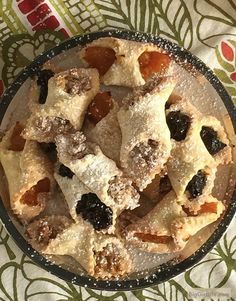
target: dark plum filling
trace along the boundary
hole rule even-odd
[[[204,188],[206,184],[206,174],[204,171],[200,170],[197,173],[191,180],[188,184],[186,188],[186,189],[190,194],[191,198],[194,198],[201,195]]]
[[[100,230],[108,228],[112,223],[112,217],[113,213],[111,208],[102,203],[95,193],[89,193],[88,194],[84,194],[81,199],[77,204],[76,211],[77,214],[81,214],[84,220],[88,220],[93,226],[95,230]]]
[[[208,151],[211,155],[215,155],[216,154],[226,146],[226,144],[220,141],[217,136],[217,132],[213,129],[210,127],[203,126],[201,130],[200,135]]]
[[[69,168],[62,164],[61,164],[58,171],[61,176],[63,177],[67,177],[71,179],[74,175],[74,174]]]
[[[167,119],[167,124],[169,128],[171,134],[171,138],[175,139],[176,141],[180,141],[185,139],[190,125],[190,117],[184,114],[179,111],[171,111],[167,116],[166,121]]]
[[[37,83],[37,84],[40,88],[40,93],[38,101],[40,104],[44,104],[46,101],[46,100],[48,93],[48,80],[52,77],[53,77],[55,73],[51,70],[47,69],[42,69],[44,70],[40,70],[37,75],[38,76]]]

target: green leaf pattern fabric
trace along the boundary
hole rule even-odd
[[[167,38],[190,50],[211,67],[222,82],[235,103],[236,101],[236,0],[88,0],[44,0],[40,1],[22,0],[1,0],[0,5],[0,95],[5,88],[10,85],[21,69],[32,61],[36,56],[71,36],[83,33],[112,28],[127,29],[147,32]],[[125,301],[164,300],[169,301],[190,300],[188,292],[195,288],[229,288],[231,292],[229,300],[236,301],[236,222],[235,217],[227,232],[213,250],[200,262],[183,274],[157,286],[141,290],[125,292],[108,292],[79,287],[61,280],[38,267],[20,251],[2,225],[0,225],[0,300],[23,301],[50,300],[48,301],[113,300]]]

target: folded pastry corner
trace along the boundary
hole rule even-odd
[[[116,208],[111,208],[107,206],[98,198],[96,194],[92,193],[79,178],[74,175],[69,169],[69,168],[63,165],[60,165],[58,172],[59,173],[55,172],[54,176],[61,189],[64,196],[68,205],[70,213],[72,217],[75,222],[79,222],[82,220],[92,225],[94,229],[103,233],[114,233],[116,220],[117,215]]]
[[[112,236],[101,234],[97,235],[89,224],[82,221],[72,224],[54,238],[50,240],[46,248],[42,250],[44,254],[53,255],[68,255],[72,257],[87,271],[89,275],[101,278],[109,278],[117,276],[122,276],[125,274],[130,272],[131,268],[131,261],[129,256],[121,241],[117,238]]]
[[[97,68],[101,77],[102,82],[107,85],[116,85],[132,87],[143,85],[148,78],[155,73],[163,74],[170,64],[170,59],[168,54],[163,53],[161,49],[152,43],[141,43],[119,39],[111,37],[103,37],[105,38],[100,38],[86,45],[80,52],[80,57],[85,63],[91,67]]]
[[[124,105],[121,108],[118,113],[118,119],[122,134],[122,143],[120,153],[120,157],[121,165],[124,169],[126,174],[130,176],[138,187],[141,192],[163,168],[169,157],[171,150],[170,132],[166,123],[165,112],[165,104],[173,90],[175,83],[171,77],[161,78],[153,77],[143,86],[137,88],[123,100]]]
[[[60,188],[65,198],[68,205],[70,214],[74,221],[78,221],[78,215],[76,212],[76,207],[79,200],[81,200],[82,196],[82,195],[90,193],[89,189],[73,174],[65,165],[61,164],[59,167],[58,171],[55,171],[54,176],[54,177]]]
[[[171,191],[146,215],[135,222],[127,226],[123,232],[125,233],[126,240],[137,247],[147,252],[162,253],[166,253],[179,251],[183,249],[187,243],[190,237],[197,233],[199,230],[217,220],[223,212],[225,207],[222,202],[209,195],[210,196],[202,196],[199,204],[191,205],[185,195],[180,198],[177,198],[175,192]]]
[[[117,103],[113,101],[113,107],[109,113],[102,119],[96,124],[94,128],[87,131],[86,134],[87,138],[98,145],[101,149],[104,154],[105,155],[114,161],[119,165],[120,157],[120,153],[121,143],[122,139],[121,132],[117,118],[117,112],[119,111],[119,107]]]
[[[115,277],[124,276],[132,272],[133,267],[131,258],[121,239],[113,236],[103,235],[98,235],[95,240],[94,245],[94,256],[95,260],[94,275],[96,277],[105,279]]]
[[[182,207],[185,212],[188,216],[195,216],[204,213],[213,213],[222,212],[223,209],[224,211],[224,206],[223,202],[218,200],[214,197],[211,195],[202,195],[194,199],[189,198],[185,197],[180,199],[181,201]]]
[[[214,185],[214,180],[218,164],[228,164],[231,160],[231,151],[228,140],[223,128],[220,123],[215,117],[209,116],[204,116],[189,102],[185,99],[178,99],[166,112],[166,117],[172,140],[172,148],[171,155],[167,163],[168,175],[174,190],[178,197],[185,193],[193,199],[203,194],[209,195]]]
[[[64,135],[58,135],[56,138],[56,142],[59,160],[65,165],[70,168],[73,173],[88,187],[90,191],[96,195],[104,204],[114,210],[119,214],[122,210],[130,208],[130,209],[135,208],[138,204],[139,195],[133,186],[131,180],[123,176],[122,171],[116,166],[115,162],[104,155],[99,147],[86,141],[86,138],[82,132],[76,132],[76,133]]]
[[[222,202],[218,200],[211,196],[205,197],[206,202],[201,205],[199,210],[193,209],[185,207],[184,211],[188,214],[184,217],[178,217],[174,219],[171,225],[171,231],[176,245],[181,249],[185,246],[189,238],[195,234],[200,230],[210,224],[216,221],[224,211],[225,207]]]
[[[61,215],[54,215],[50,216],[46,216],[42,218],[35,220],[28,224],[25,230],[25,234],[29,243],[31,244],[33,248],[40,252],[43,252],[47,247],[50,243],[53,240],[61,233],[72,224],[72,221],[66,217]]]
[[[171,191],[146,215],[135,222],[127,226],[124,232],[127,242],[129,242],[140,249],[147,252],[156,253],[168,253],[178,251],[173,239],[171,231],[171,225],[173,221],[177,217],[186,215],[181,206],[176,200],[176,196],[174,192],[175,191]]]
[[[94,243],[95,235],[93,228],[87,223],[81,221],[78,223],[74,223],[70,225],[70,226],[66,228],[47,244],[46,248],[42,250],[44,254],[51,255],[68,255],[72,257],[92,276],[94,272],[94,267],[95,261],[93,251],[93,247]]]
[[[99,79],[97,70],[95,69],[74,68],[69,70],[58,73],[48,79],[48,87],[47,96],[44,103],[34,112],[31,115],[27,122],[26,127],[23,132],[24,139],[36,140],[40,142],[53,142],[56,135],[60,133],[66,132],[72,128],[79,129],[81,128],[87,108],[99,90]]]
[[[23,223],[29,221],[40,213],[45,208],[45,203],[50,196],[52,190],[54,185],[54,180],[52,175],[53,171],[52,163],[49,160],[42,152],[37,142],[33,141],[26,141],[19,136],[20,132],[16,133],[19,126],[17,123],[7,134],[0,147],[0,158],[8,183],[11,207],[13,211]]]

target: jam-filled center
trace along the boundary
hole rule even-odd
[[[203,126],[201,130],[200,135],[202,139],[204,144],[211,155],[215,155],[216,154],[225,147],[226,147],[226,144],[220,141],[217,135],[217,133],[213,128],[205,126]]]
[[[21,136],[21,134],[24,128],[23,127],[19,122],[17,122],[13,130],[10,140],[10,146],[8,148],[9,150],[16,151],[23,151],[25,143],[26,140]]]
[[[105,92],[101,92],[96,95],[93,100],[90,104],[88,108],[87,115],[89,120],[95,124],[99,122],[101,120],[109,113],[113,106],[112,101],[111,93],[107,91]]]
[[[161,53],[156,51],[151,51],[153,52],[144,52],[139,56],[138,60],[140,67],[140,71],[144,79],[146,80],[154,74],[164,72],[168,67],[170,63],[170,57],[166,54]]]
[[[184,114],[179,111],[173,111],[169,113],[166,118],[167,124],[169,128],[171,136],[171,138],[175,139],[176,141],[180,141],[185,139],[190,125],[190,118],[188,115]]]
[[[89,66],[97,69],[100,75],[104,75],[109,69],[112,65],[116,59],[115,51],[113,49],[104,47],[92,46],[94,47],[89,47],[85,50],[85,54],[84,59],[89,65]]]
[[[171,242],[173,240],[171,236],[163,235],[155,235],[147,233],[135,233],[135,237],[136,237],[143,241],[144,242],[148,242],[160,244],[167,244]]]
[[[210,203],[205,203],[200,206],[200,208],[196,213],[190,210],[189,208],[182,206],[183,211],[188,215],[186,216],[196,216],[200,214],[207,213],[217,213],[217,203],[215,202],[208,202]]]
[[[100,230],[108,228],[112,223],[112,217],[113,213],[111,208],[107,206],[103,203],[101,201],[97,196],[97,195],[93,193],[89,193],[83,195],[80,201],[78,201],[76,208],[76,213],[82,215],[83,219],[87,220],[93,225],[94,229],[99,231]]]
[[[25,204],[29,206],[35,206],[39,205],[38,194],[42,193],[46,193],[50,191],[50,182],[49,178],[45,178],[41,180],[27,191],[24,194],[20,199],[21,203]]]

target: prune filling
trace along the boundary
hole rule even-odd
[[[171,103],[167,101],[165,104],[165,110],[167,110],[171,107]]]
[[[89,194],[84,194],[81,199],[77,204],[76,208],[76,212],[77,214],[81,214],[84,220],[88,220],[93,226],[95,230],[100,231],[100,230],[108,228],[112,223],[112,217],[113,213],[111,208],[107,206],[103,203],[101,201],[97,196],[96,194],[92,193],[87,193]]]
[[[207,178],[206,179],[206,174],[204,171],[200,170],[197,173],[191,180],[188,184],[186,188],[186,189],[190,194],[191,198],[196,198],[196,197],[201,195],[204,188],[205,187]]]
[[[38,76],[37,83],[37,84],[40,88],[40,93],[38,101],[40,104],[44,104],[46,101],[46,100],[48,93],[48,80],[52,77],[53,77],[55,73],[51,70],[47,69],[42,69],[44,70],[40,70],[37,75]]]
[[[67,177],[71,179],[74,175],[74,173],[66,166],[62,164],[61,164],[58,171],[59,175],[61,175],[63,177]]]
[[[171,134],[171,138],[175,139],[176,141],[180,141],[185,139],[190,125],[190,117],[184,114],[179,111],[171,111],[167,116],[166,120]]]
[[[226,147],[226,144],[220,141],[217,136],[217,132],[213,129],[210,127],[203,126],[201,130],[200,135],[203,141],[203,142],[207,149],[210,154],[214,156],[216,154],[225,147]]]

